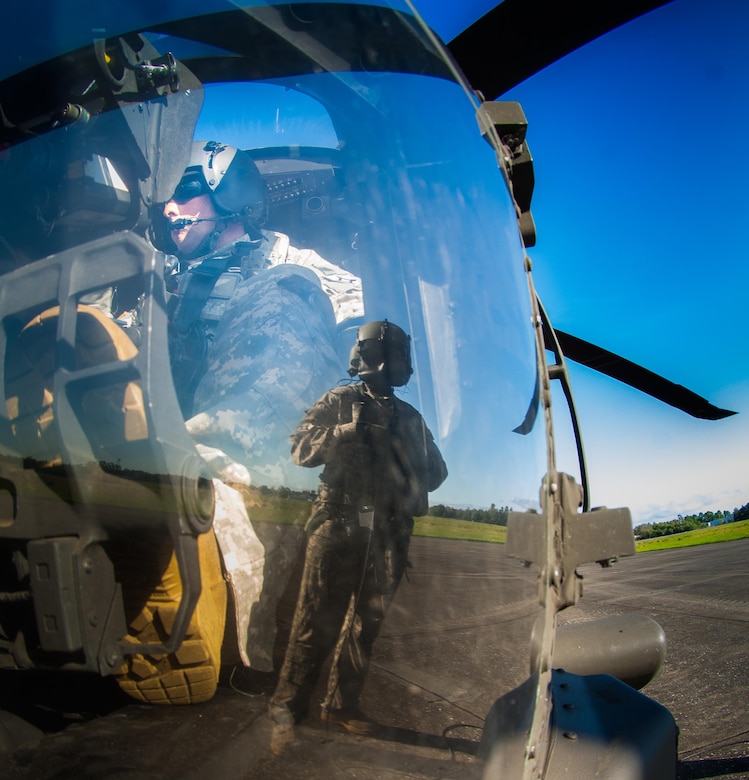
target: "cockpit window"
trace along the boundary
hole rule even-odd
[[[180,19],[175,4],[143,21],[126,1],[127,11],[102,39],[80,39],[71,55],[43,62],[1,82],[0,227],[0,450],[0,490],[18,498],[19,513],[0,526],[2,592],[32,594],[0,605],[0,652],[44,669],[72,668],[111,675],[134,700],[185,704],[209,701],[230,676],[223,657],[264,688],[243,713],[253,734],[267,727],[272,687],[281,716],[300,721],[342,696],[391,730],[391,745],[373,745],[371,777],[395,754],[428,747],[421,774],[444,774],[439,762],[462,750],[478,772],[480,732],[494,702],[526,681],[531,633],[543,634],[536,567],[546,551],[516,560],[504,544],[512,512],[538,530],[548,458],[532,300],[517,214],[497,151],[481,132],[475,97],[419,21],[399,8],[344,2],[239,6],[227,0],[191,1]],[[310,775],[273,753],[264,735],[256,777]],[[500,726],[525,728],[543,695],[532,682],[520,716],[514,710]],[[305,616],[294,604],[307,603],[316,614],[314,658],[304,654]],[[335,604],[314,608],[316,563]],[[337,748],[326,743],[320,766],[338,766]],[[51,584],[39,574],[48,562],[62,561]],[[324,655],[343,673],[323,680]],[[326,574],[341,559],[340,588]]]
[[[241,83],[207,84],[204,90],[204,105],[195,132],[196,138],[221,138],[226,143],[245,149],[259,149],[270,147],[308,146],[335,149],[339,148],[339,140],[327,111],[318,101],[297,91],[277,84]],[[227,113],[226,106],[231,104],[232,110]]]

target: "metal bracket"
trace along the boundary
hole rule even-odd
[[[478,119],[484,137],[491,145],[495,146],[488,128],[493,127],[503,147],[502,151],[509,173],[513,195],[518,211],[518,224],[526,247],[533,247],[536,242],[536,230],[530,208],[535,181],[533,159],[525,140],[527,127],[527,121],[520,103],[512,101],[487,101],[482,103],[478,110]]]
[[[575,570],[580,564],[596,562],[607,567],[618,558],[635,554],[635,548],[630,511],[626,508],[600,508],[581,513],[577,512],[582,492],[571,476],[559,472],[550,486],[553,502],[552,507],[546,507],[544,514],[511,512],[508,517],[508,528],[506,550],[508,555],[541,567],[540,597],[541,603],[546,603],[546,592],[550,585],[555,593],[558,609],[577,603],[581,594],[580,582]],[[552,542],[552,559],[547,565],[549,510],[558,515],[558,521],[552,525],[555,530]]]

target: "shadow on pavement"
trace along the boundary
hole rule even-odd
[[[749,756],[725,759],[704,759],[680,762],[678,769],[678,780],[705,780],[709,778],[720,778],[734,775],[743,778],[749,777]]]

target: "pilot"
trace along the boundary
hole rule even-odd
[[[172,196],[162,209],[165,220],[159,226],[168,232],[167,249],[171,242],[179,261],[170,280],[178,295],[176,309],[172,317],[176,330],[175,383],[186,418],[191,416],[194,400],[197,407],[205,407],[208,395],[215,390],[223,390],[226,377],[222,373],[221,388],[211,381],[197,390],[201,379],[208,376],[230,347],[220,339],[226,338],[237,312],[238,299],[245,298],[259,273],[277,268],[273,280],[298,298],[320,298],[318,294],[305,289],[305,279],[324,292],[332,306],[336,330],[341,331],[364,315],[361,279],[326,260],[312,250],[295,248],[287,235],[262,228],[269,212],[266,185],[249,153],[214,141],[196,141],[187,167]],[[235,335],[243,340],[248,334],[246,324]],[[261,286],[270,287],[271,279],[264,273]]]
[[[212,140],[193,143],[191,158],[173,194],[163,208],[162,235],[154,243],[177,254],[178,263],[166,281],[174,294],[170,301],[170,347],[174,384],[188,429],[214,480],[218,497],[214,526],[234,594],[241,653],[244,664],[270,673],[275,632],[275,606],[284,589],[303,539],[301,532],[295,544],[289,536],[264,529],[261,542],[241,500],[244,489],[251,485],[304,487],[305,472],[291,463],[288,438],[312,402],[341,377],[344,369],[336,345],[338,329],[344,329],[363,315],[361,280],[311,250],[294,248],[286,235],[263,228],[268,208],[266,186],[250,154]]]
[[[360,736],[374,733],[376,725],[359,711],[359,702],[375,639],[406,567],[414,518],[428,511],[427,493],[436,489],[447,477],[446,465],[419,411],[395,396],[393,389],[406,385],[412,373],[409,336],[398,326],[387,321],[374,321],[359,328],[350,359],[349,375],[358,375],[361,382],[335,388],[325,393],[309,410],[291,437],[294,463],[307,467],[323,466],[317,497],[305,529],[308,536],[303,574],[286,655],[269,708],[273,724],[272,749],[277,753],[294,741],[294,725],[307,715],[310,697],[325,659],[334,652],[321,718]]]

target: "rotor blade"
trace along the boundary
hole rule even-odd
[[[618,380],[696,418],[711,420],[717,420],[736,414],[736,412],[718,408],[705,399],[681,385],[676,384],[649,370],[615,354],[579,338],[555,329],[555,333],[565,358],[574,361]]]
[[[610,0],[594,3],[589,0],[570,0],[554,3],[543,0],[504,0],[450,42],[448,48],[474,89],[480,91],[486,100],[493,100],[535,73],[583,45],[619,26],[673,0]]]

